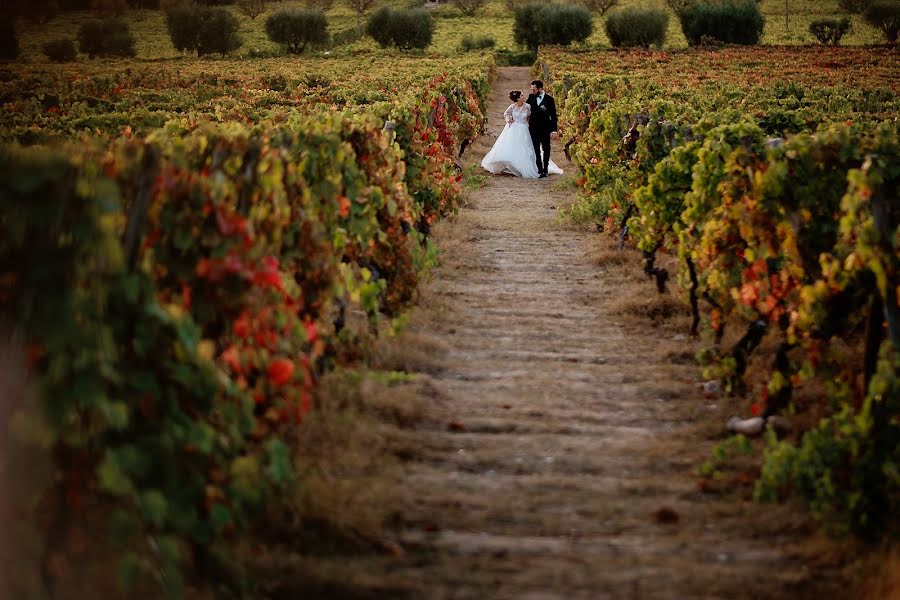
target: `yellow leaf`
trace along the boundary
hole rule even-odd
[[[212,340],[204,339],[197,344],[197,353],[199,357],[207,361],[211,362],[215,355],[215,344]]]
[[[853,271],[859,266],[860,262],[858,257],[855,252],[851,252],[846,258],[844,262],[844,269],[849,271]]]
[[[169,303],[164,306],[165,311],[173,318],[176,319],[180,319],[185,316],[185,311],[181,305],[174,303]]]

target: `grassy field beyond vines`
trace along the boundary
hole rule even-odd
[[[513,39],[513,17],[503,0],[488,0],[475,16],[467,17],[451,4],[445,4],[432,11],[436,21],[434,40],[427,52],[445,55],[456,54],[463,36],[488,36],[494,39],[498,49],[515,50],[516,46]],[[810,44],[816,42],[808,31],[809,23],[816,19],[840,16],[836,0],[788,0],[788,19],[785,20],[785,0],[762,0],[760,7],[766,19],[762,44]],[[143,59],[173,58],[181,55],[170,43],[166,30],[164,12],[156,10],[134,10],[125,15],[137,40],[137,57]],[[23,48],[22,59],[29,61],[45,61],[39,49],[45,41],[72,34],[80,23],[95,18],[94,13],[64,13],[46,24],[37,25],[23,21],[19,24]],[[281,8],[303,5],[295,0],[286,0],[281,2],[273,2],[266,13],[252,20],[234,9],[240,21],[243,44],[235,55],[245,57],[257,53],[270,54],[279,52],[279,48],[267,39],[264,30],[266,16]],[[854,15],[850,32],[843,39],[843,45],[879,44],[883,41],[878,32],[863,21],[858,15]],[[356,15],[348,8],[338,2],[327,14],[331,34],[356,29]],[[377,45],[368,37],[330,52],[344,54],[363,54],[378,51]],[[610,47],[604,29],[604,17],[594,16],[594,34],[581,47]],[[676,48],[687,46],[677,18],[671,15],[665,47]],[[663,0],[621,0],[620,6],[664,6]],[[383,0],[378,3],[399,6],[417,5],[416,1]]]

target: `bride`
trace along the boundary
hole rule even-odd
[[[539,178],[539,172],[536,164],[535,155],[528,124],[531,112],[531,106],[527,104],[521,91],[515,90],[509,93],[509,97],[514,103],[509,106],[504,113],[504,117],[507,124],[482,162],[482,167],[494,174],[506,172],[524,178]],[[548,173],[563,174],[562,170],[550,160]]]

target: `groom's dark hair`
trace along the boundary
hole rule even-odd
[[[539,89],[543,89],[544,85],[542,81],[536,79],[531,82],[531,86],[532,85],[536,86]]]

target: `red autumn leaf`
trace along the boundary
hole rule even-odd
[[[242,313],[238,319],[234,322],[233,327],[234,332],[236,336],[243,339],[247,337],[250,333],[250,328],[249,319],[246,313]]]
[[[295,407],[295,422],[300,423],[305,415],[308,413],[311,407],[311,397],[308,391],[303,391]]]
[[[339,211],[338,213],[340,217],[345,218],[349,215],[351,204],[350,199],[343,195],[338,197],[338,201]]]
[[[190,310],[192,303],[192,289],[188,283],[184,282],[182,284],[181,296],[182,294],[182,302],[184,306],[187,310]]]
[[[235,229],[233,222],[220,211],[218,209],[216,212],[216,220],[218,228],[221,233],[226,236],[230,236],[234,233]]]
[[[759,298],[759,289],[757,284],[753,283],[746,283],[741,287],[739,295],[742,303],[752,306]]]
[[[268,377],[274,386],[281,386],[289,382],[293,376],[295,367],[293,362],[284,358],[273,360],[269,365],[268,370]]]
[[[241,373],[240,357],[236,346],[230,346],[221,353],[221,358],[226,365],[235,373]]]
[[[225,257],[224,261],[224,265],[227,272],[232,273],[236,273],[240,272],[244,270],[244,266],[242,260],[236,254],[230,254]]]
[[[281,275],[277,270],[263,269],[255,272],[253,279],[253,283],[261,287],[272,287],[280,290],[282,286]]]
[[[204,278],[208,276],[210,272],[211,268],[211,261],[207,258],[203,258],[198,261],[195,269],[196,275],[199,277]]]
[[[306,321],[304,324],[306,331],[308,343],[313,343],[317,340],[318,336],[316,323],[311,321]]]

